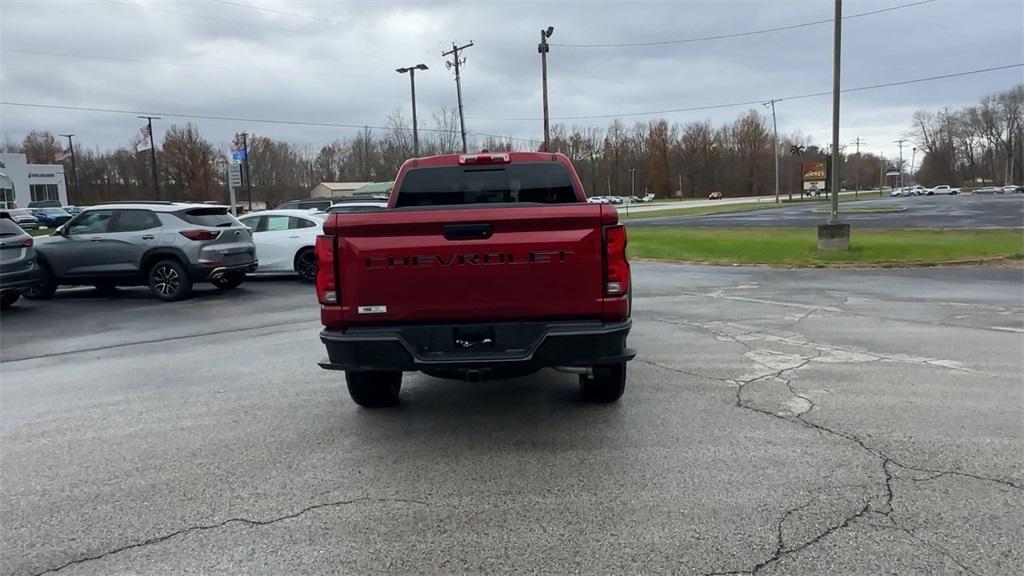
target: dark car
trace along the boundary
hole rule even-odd
[[[325,211],[335,203],[329,198],[313,198],[309,199],[292,200],[282,203],[276,208],[279,210],[289,209],[308,210],[316,209],[314,210]]]
[[[7,309],[20,298],[22,290],[34,287],[38,281],[38,268],[36,256],[33,248],[34,240],[30,235],[20,228],[7,212],[1,212],[0,217],[0,309]]]
[[[32,210],[33,215],[35,216],[41,226],[45,226],[51,228],[56,228],[62,225],[71,219],[72,215],[62,208],[47,207],[45,208],[37,208]]]

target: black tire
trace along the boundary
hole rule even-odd
[[[0,293],[0,310],[7,310],[11,306],[21,297],[21,293],[15,290],[11,290]]]
[[[304,248],[298,252],[294,260],[294,269],[301,279],[306,282],[315,282],[318,269],[318,263],[315,251],[311,248]]]
[[[215,280],[211,280],[211,282],[218,290],[229,290],[237,287],[245,280],[245,274],[242,272],[235,272],[233,273],[226,273]]]
[[[394,406],[399,403],[399,395],[401,387],[402,371],[346,371],[347,386],[352,400],[357,404],[364,407],[371,408]]]
[[[600,403],[611,403],[616,401],[623,395],[626,381],[626,362],[615,364],[595,366],[593,378],[585,375],[580,375],[580,391],[583,398],[588,401]]]
[[[174,301],[186,298],[191,292],[193,283],[185,267],[176,260],[167,259],[158,261],[151,266],[148,275],[148,284],[151,291],[157,298],[163,301]]]
[[[57,289],[57,282],[49,268],[44,264],[40,263],[39,270],[38,283],[34,286],[30,288],[22,290],[22,295],[31,300],[48,300],[53,298]]]

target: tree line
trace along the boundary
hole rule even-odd
[[[733,121],[715,127],[710,120],[670,124],[664,118],[627,125],[615,119],[607,127],[552,125],[550,151],[564,153],[572,160],[589,195],[642,195],[649,192],[661,197],[701,198],[716,190],[728,197],[766,195],[774,193],[774,147],[770,119],[760,110],[749,110]],[[983,98],[976,107],[915,112],[913,140],[922,158],[916,175],[918,183],[962,185],[978,182],[1018,182],[1023,169],[1024,85]],[[364,128],[351,137],[337,139],[317,150],[262,135],[248,135],[247,144],[253,198],[272,206],[289,199],[307,196],[310,189],[322,181],[391,181],[404,160],[413,155],[412,133],[402,113],[394,112],[383,129]],[[229,145],[215,146],[201,135],[194,123],[167,128],[156,151],[160,192],[162,199],[227,202],[227,166],[232,150],[241,148],[240,135]],[[69,160],[65,162],[73,203],[86,205],[103,201],[153,199],[149,152],[127,147],[104,151],[76,146],[75,161],[81,190],[74,190]],[[845,147],[839,150],[842,187],[877,188],[887,170],[907,171],[913,156],[905,151],[903,161]],[[799,132],[779,135],[780,189],[785,195],[801,193],[801,163],[826,161],[830,151],[815,144]],[[440,109],[420,134],[420,155],[452,153],[462,148],[456,110]],[[3,150],[24,152],[32,163],[52,163],[64,144],[51,133],[33,131],[19,143],[4,142]],[[485,136],[470,143],[471,150],[537,150],[539,142]]]

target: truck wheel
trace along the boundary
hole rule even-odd
[[[589,377],[585,375],[580,375],[580,389],[582,397],[586,400],[599,403],[609,403],[617,401],[624,392],[626,380],[626,363],[622,362],[617,364],[594,366],[594,377]]]
[[[150,269],[148,276],[148,284],[152,293],[159,299],[165,301],[173,301],[180,300],[188,296],[192,289],[192,281],[184,267],[178,261],[169,259],[156,262]]]
[[[352,400],[360,406],[371,408],[393,406],[398,404],[402,377],[402,371],[346,371],[347,386]]]
[[[39,270],[38,281],[36,285],[22,291],[22,295],[31,300],[48,300],[53,298],[57,289],[57,283],[50,270],[45,264],[40,263]]]

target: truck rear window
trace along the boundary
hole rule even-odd
[[[212,227],[232,227],[241,224],[224,208],[195,208],[175,213],[177,217],[191,224]]]
[[[413,168],[406,173],[397,192],[396,207],[419,206],[435,206],[492,203],[535,203],[554,204],[579,202],[568,170],[559,163],[525,163],[496,166],[456,166]]]

